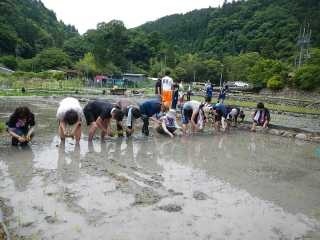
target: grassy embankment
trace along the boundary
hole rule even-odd
[[[101,94],[103,89],[110,89],[110,87],[107,88],[103,87],[97,87],[91,88],[85,87],[85,83],[82,79],[64,80],[18,77],[10,75],[0,75],[0,96],[49,96],[54,95],[83,94]],[[265,105],[271,110],[297,113],[320,114],[320,109],[310,109],[302,107],[266,103]],[[148,80],[137,84],[135,87],[129,88],[132,90],[142,90],[146,96],[152,96],[154,93],[154,81]],[[257,103],[252,101],[243,101],[227,99],[225,103],[231,105],[248,108],[255,108]],[[192,99],[203,101],[203,97],[199,96],[192,96]],[[24,87],[27,91],[23,93],[21,90]]]

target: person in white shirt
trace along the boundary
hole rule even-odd
[[[162,101],[163,105],[167,107],[169,109],[171,108],[172,100],[172,94],[173,84],[173,80],[170,76],[169,78],[170,72],[168,69],[165,73],[165,75],[162,79],[161,81],[162,89]]]
[[[70,97],[67,97],[60,102],[59,105],[56,116],[59,122],[59,135],[62,141],[64,141],[67,137],[74,138],[75,138],[77,144],[80,144],[79,143],[81,136],[81,123],[83,116],[83,111],[81,106],[78,100],[74,98]]]

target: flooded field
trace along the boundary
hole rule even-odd
[[[90,145],[87,141],[87,128],[84,126],[84,135],[78,148],[70,139],[62,146],[57,135],[57,124],[55,117],[57,101],[53,99],[49,104],[39,101],[27,103],[37,115],[37,135],[28,149],[18,149],[10,146],[9,138],[2,139],[0,146],[0,206],[4,220],[13,239],[170,239],[253,239],[320,239],[320,167],[319,144],[304,142],[265,134],[234,130],[227,134],[207,134],[171,139],[160,136],[142,138],[139,131],[133,139],[109,139],[102,143],[98,138]],[[13,109],[15,104],[2,104],[0,118],[6,118]]]

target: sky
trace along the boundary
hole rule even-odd
[[[97,24],[101,22],[108,22],[114,19],[123,21],[127,28],[132,28],[140,25],[148,21],[152,21],[165,16],[177,13],[185,13],[195,9],[208,8],[209,6],[216,7],[223,4],[223,0],[41,0],[47,8],[53,10],[56,14],[58,19],[61,20],[66,24],[70,24],[75,26],[81,34],[85,33],[88,29],[95,29]]]

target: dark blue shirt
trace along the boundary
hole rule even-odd
[[[213,93],[213,88],[211,84],[209,84],[206,89],[206,94],[208,97],[212,97]]]
[[[160,113],[161,109],[161,102],[158,100],[148,100],[144,102],[140,105],[140,111],[142,115],[147,115],[145,116],[151,117],[156,114]]]

